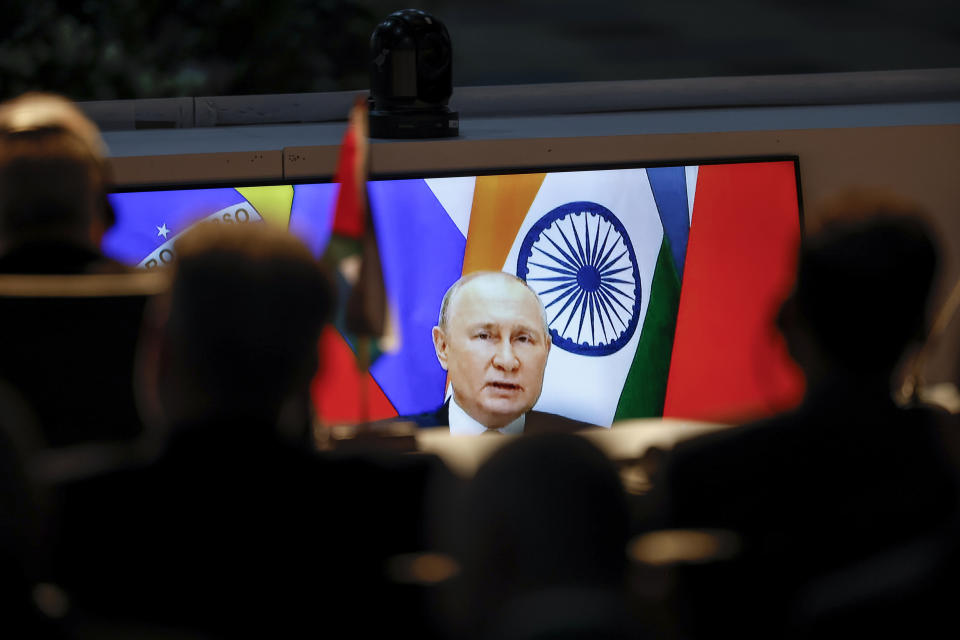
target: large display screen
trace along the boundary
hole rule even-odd
[[[366,377],[357,374],[349,335],[330,328],[321,343],[326,370],[313,389],[318,412],[328,424],[429,412],[443,403],[448,389],[446,373],[439,365],[431,336],[445,291],[463,274],[479,270],[503,270],[523,278],[538,293],[545,308],[552,341],[541,396],[535,408],[606,427],[621,419],[659,416],[730,422],[770,414],[798,402],[804,384],[774,327],[775,313],[791,287],[801,229],[797,165],[795,158],[660,166],[373,180],[367,185],[396,341],[378,353]],[[300,237],[319,258],[330,240],[334,206],[339,184],[320,183],[271,186],[159,190],[111,194],[118,224],[104,237],[105,253],[130,265],[151,269],[173,261],[177,237],[204,219],[228,223],[282,225]]]

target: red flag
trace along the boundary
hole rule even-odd
[[[378,343],[388,329],[386,294],[374,227],[366,192],[369,158],[369,142],[367,132],[367,107],[365,99],[358,99],[351,110],[338,161],[335,179],[340,185],[334,213],[332,234],[324,259],[338,274],[345,300],[341,301],[345,312],[337,314],[336,328],[345,344],[350,344],[355,357],[354,366],[350,367],[329,337],[320,344],[321,365],[312,383],[312,392],[318,417],[325,423],[339,422],[352,415],[361,421],[382,417],[389,411],[396,415],[370,375],[368,368],[379,354]],[[333,396],[323,390],[332,389],[345,390],[355,390],[356,395],[338,393]],[[343,383],[346,379],[353,380],[346,388]]]
[[[360,370],[357,366],[357,357],[340,333],[334,327],[325,327],[318,346],[321,366],[311,383],[310,393],[317,415],[325,426],[363,422],[394,417],[398,415],[388,398],[369,372]]]
[[[367,107],[364,99],[358,98],[350,112],[348,126],[343,138],[334,179],[340,186],[336,203],[333,224],[333,234],[349,238],[360,239],[367,225],[368,205],[366,195],[366,184],[368,169]]]
[[[376,237],[367,196],[367,186],[369,147],[366,100],[359,98],[351,109],[347,131],[344,136],[335,179],[340,183],[333,224],[333,232],[327,254],[334,266],[344,277],[351,287],[346,303],[346,325],[341,328],[356,338],[380,339],[386,331],[386,294]]]
[[[774,324],[778,306],[790,291],[795,276],[797,247],[800,240],[798,202],[792,161],[756,164],[707,165],[700,167],[665,401],[663,416],[734,423],[794,407],[801,400],[805,383]],[[787,212],[791,215],[770,215],[770,212]]]

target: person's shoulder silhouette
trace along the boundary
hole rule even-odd
[[[897,407],[891,396],[892,376],[908,349],[924,337],[927,304],[939,260],[933,238],[914,210],[883,200],[857,198],[853,209],[870,214],[836,219],[806,238],[800,250],[796,286],[776,318],[791,354],[806,375],[807,392],[800,406],[780,416],[680,443],[669,457],[661,479],[669,526],[731,529],[741,536],[743,550],[731,573],[709,579],[729,579],[729,593],[711,608],[704,624],[733,625],[744,611],[732,602],[753,601],[766,613],[751,618],[762,635],[780,621],[790,593],[814,576],[938,526],[952,517],[956,492],[939,442],[935,420],[928,410]]]

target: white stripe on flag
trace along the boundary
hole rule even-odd
[[[630,340],[616,352],[605,356],[591,356],[574,354],[554,345],[548,358],[542,394],[536,406],[538,410],[559,414],[601,426],[611,426],[625,380],[632,363],[649,303],[653,275],[663,236],[663,231],[650,185],[644,169],[624,170],[555,173],[547,175],[522,224],[503,267],[504,271],[516,274],[520,247],[529,230],[543,216],[562,204],[578,201],[594,202],[607,208],[622,222],[633,245],[641,281],[641,302],[638,324]]]
[[[466,239],[469,227],[469,222],[472,208],[476,177],[469,177],[437,178],[424,180],[437,198],[443,208]]]
[[[698,171],[699,166],[684,166],[686,182],[686,189],[688,205],[688,211],[689,223],[692,224],[692,220]]]

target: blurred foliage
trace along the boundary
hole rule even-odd
[[[8,98],[33,89],[59,92],[75,99],[111,99],[341,90],[366,87],[369,37],[381,17],[349,0],[48,0],[9,0],[0,29],[0,96]]]
[[[454,42],[454,86],[550,82],[932,68],[960,66],[960,16],[957,0],[817,0],[755,0],[642,2],[562,0],[285,0],[6,0],[0,31],[0,99],[32,89],[55,90],[77,99],[101,99],[324,91],[366,88],[369,38],[377,23],[394,10],[410,6],[430,11],[445,23]]]

